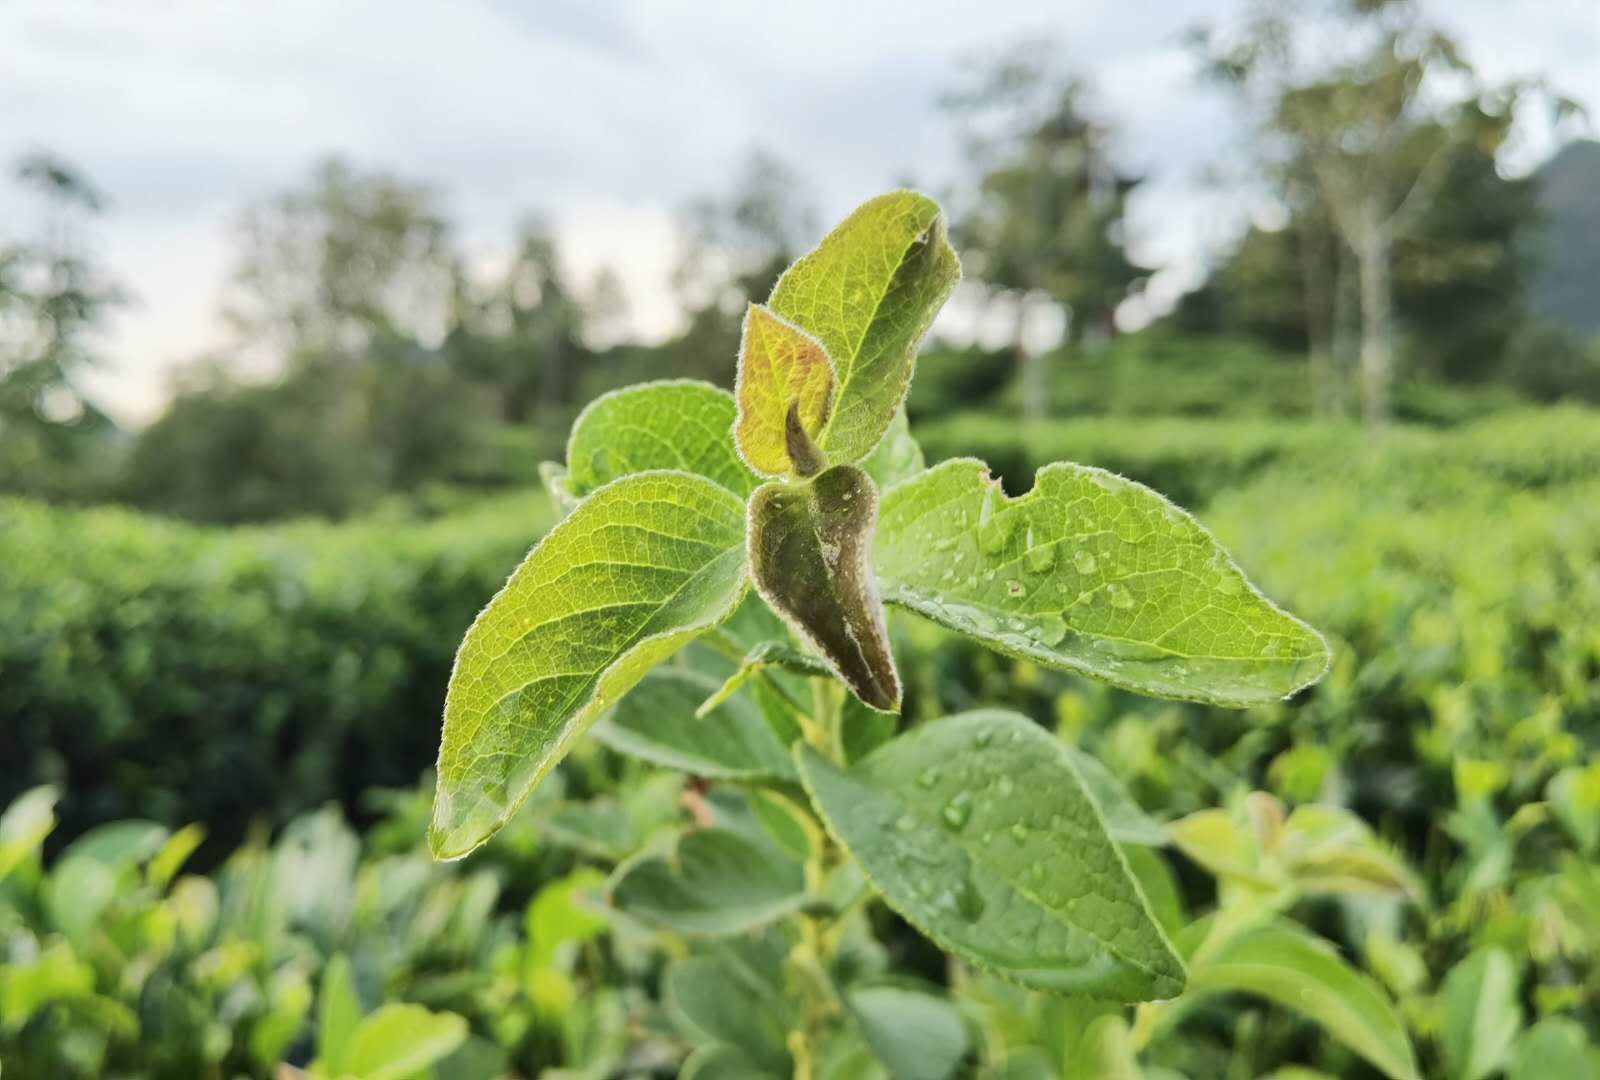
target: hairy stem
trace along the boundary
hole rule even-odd
[[[799,937],[789,956],[790,982],[801,1003],[796,1026],[786,1039],[794,1060],[796,1080],[812,1080],[815,1075],[815,1054],[818,1040],[839,1013],[840,1005],[829,973],[838,941],[829,924],[835,914],[818,905],[797,915]],[[842,687],[832,679],[812,678],[812,715],[801,724],[807,743],[834,761],[842,763]],[[819,902],[831,868],[839,857],[825,831],[818,828],[811,837],[811,849],[805,868],[807,893]]]

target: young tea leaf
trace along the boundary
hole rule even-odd
[[[769,483],[758,489],[749,502],[748,545],[752,577],[763,599],[811,643],[861,701],[881,711],[896,711],[900,703],[900,683],[889,646],[884,612],[866,559],[877,514],[877,494],[870,478],[856,466],[835,466],[805,484]]]
[[[348,1045],[363,1016],[348,956],[340,953],[330,958],[322,976],[318,1017],[317,1051],[320,1062],[329,1073],[336,1076],[345,1074]]]
[[[1451,1080],[1480,1080],[1504,1067],[1522,1023],[1516,968],[1509,954],[1496,946],[1477,949],[1445,976],[1440,995],[1443,1008],[1441,1044]]]
[[[873,555],[885,598],[1004,652],[1150,695],[1239,707],[1280,700],[1320,678],[1330,662],[1327,645],[1316,631],[1273,605],[1252,586],[1202,525],[1149,489],[1103,470],[1070,464],[1049,465],[1038,472],[1032,492],[1008,499],[980,461],[950,460],[885,493]]]
[[[733,696],[700,717],[696,708],[719,688],[716,679],[690,670],[660,669],[650,673],[594,730],[597,737],[614,748],[661,766],[712,779],[749,780],[796,780],[791,758],[756,705],[745,697]]]
[[[803,781],[832,835],[855,857],[888,904],[942,947],[974,964],[1035,989],[1129,1001],[1171,998],[1183,990],[1184,969],[1155,921],[1062,744],[1029,720],[1013,713],[983,710],[927,723],[890,742],[849,769],[841,769],[807,746],[797,748]]]
[[[343,1071],[366,1080],[405,1080],[427,1069],[465,1042],[469,1033],[467,1022],[462,1017],[449,1013],[436,1013],[415,1004],[386,1004],[360,1022],[349,1038]]]
[[[690,380],[648,382],[608,393],[594,400],[577,417],[569,437],[564,489],[571,497],[582,498],[614,479],[650,470],[679,470],[703,476],[744,498],[748,497],[759,481],[738,456],[729,437],[737,411],[733,397],[723,390],[708,383]]]
[[[1193,963],[1190,970],[1190,999],[1209,992],[1241,992],[1257,994],[1310,1018],[1393,1080],[1414,1080],[1418,1075],[1414,1053],[1399,1013],[1375,982],[1343,961],[1331,945],[1289,922],[1272,922],[1240,934]]]
[[[690,956],[671,965],[663,980],[663,997],[670,1016],[696,1042],[735,1047],[750,1060],[775,1075],[787,1075],[793,1070],[785,1039],[791,1010],[781,995],[781,984],[776,987],[755,976],[733,960],[710,956]]]
[[[868,1044],[896,1080],[943,1080],[955,1074],[969,1048],[968,1035],[959,1012],[951,1003],[927,993],[891,985],[857,987],[848,991],[845,998]]]
[[[470,628],[458,653],[447,696],[430,843],[436,858],[463,856],[495,832],[597,717],[657,663],[732,612],[746,589],[743,506],[736,495],[704,478],[685,473],[649,472],[620,479],[593,493],[538,544]]]
[[[614,906],[651,924],[678,932],[711,936],[737,935],[795,911],[805,899],[803,866],[772,845],[757,842],[729,829],[707,828],[682,834],[671,858],[648,854],[619,867],[609,892]]]
[[[836,380],[833,408],[817,443],[830,459],[844,464],[859,461],[874,450],[905,397],[920,341],[960,278],[960,263],[947,240],[944,214],[935,201],[915,192],[898,191],[871,199],[852,213],[813,250],[790,267],[776,284],[768,305],[773,312],[817,337],[832,358]]]
[[[794,460],[790,445],[795,440],[806,446],[815,439],[827,418],[833,395],[834,373],[827,352],[818,340],[761,305],[751,304],[744,320],[736,383],[737,417],[733,431],[739,453],[753,469],[768,476],[813,475],[815,461]],[[792,436],[788,429],[798,423],[803,437]]]

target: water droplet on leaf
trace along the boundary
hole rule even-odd
[[[971,818],[972,810],[972,798],[970,793],[964,791],[956,794],[944,805],[941,815],[946,826],[953,831],[958,831],[965,827]]]

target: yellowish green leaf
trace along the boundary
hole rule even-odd
[[[797,422],[807,437],[814,441],[827,418],[833,395],[834,373],[827,352],[817,339],[761,305],[751,304],[744,321],[736,385],[737,417],[733,433],[741,456],[753,470],[771,477],[793,473],[805,475],[815,471],[791,459],[789,425]]]
[[[768,307],[820,340],[833,362],[836,384],[833,408],[817,445],[836,463],[853,463],[866,457],[876,447],[906,395],[920,341],[960,278],[960,264],[947,239],[944,214],[936,202],[913,191],[897,191],[871,199],[855,210],[812,251],[792,265],[775,286]]]
[[[701,476],[675,472],[647,472],[622,478],[594,492],[546,535],[470,628],[459,651],[447,696],[430,843],[436,858],[464,856],[498,829],[593,721],[656,664],[732,612],[746,589],[743,505],[737,495]]]

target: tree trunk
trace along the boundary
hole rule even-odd
[[[1361,338],[1359,358],[1362,418],[1369,431],[1377,432],[1386,425],[1390,417],[1393,376],[1391,254],[1390,240],[1373,199],[1363,199],[1360,212],[1360,230],[1356,247],[1360,290]]]
[[[1021,293],[1018,298],[1014,315],[1013,344],[1018,366],[1019,387],[1022,395],[1022,410],[1025,420],[1039,420],[1047,418],[1050,406],[1050,388],[1048,354],[1030,349],[1026,339],[1028,307],[1028,293]]]
[[[1302,265],[1303,303],[1308,345],[1308,362],[1313,414],[1320,418],[1336,417],[1343,413],[1343,397],[1338,384],[1339,375],[1334,343],[1335,297],[1330,267],[1330,235],[1319,221],[1303,221],[1301,228],[1300,256]]]

